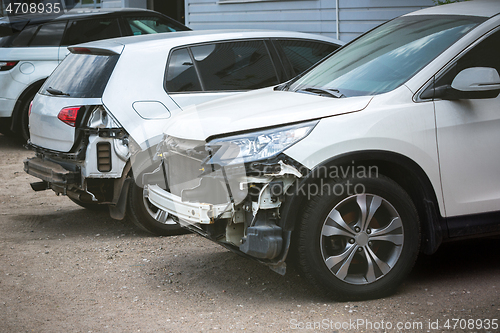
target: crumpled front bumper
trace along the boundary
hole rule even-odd
[[[283,229],[281,217],[282,205],[288,195],[287,190],[293,186],[298,179],[304,176],[301,165],[287,156],[280,154],[269,159],[247,163],[221,164],[212,160],[213,153],[204,142],[168,137],[158,146],[156,156],[161,157],[162,163],[152,172],[144,175],[141,182],[144,186],[144,196],[154,206],[164,213],[172,216],[180,225],[238,253],[259,261],[268,265],[281,274],[285,269],[284,261],[287,255],[291,238],[291,230]],[[232,150],[226,149],[220,154],[233,154]]]
[[[181,225],[189,224],[195,226],[198,224],[213,224],[216,218],[231,218],[233,208],[231,203],[225,204],[215,204],[201,203],[183,202],[181,197],[175,195],[164,190],[157,185],[146,185],[144,189],[145,198],[147,196],[150,202],[160,209],[179,218],[179,222]]]

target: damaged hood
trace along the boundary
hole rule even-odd
[[[371,102],[372,96],[367,96],[344,98],[332,98],[303,93],[284,91],[274,91],[272,87],[254,91],[193,106],[186,109],[169,120],[164,130],[167,135],[184,139],[205,141],[209,138],[226,134],[258,129],[323,118],[363,110]]]

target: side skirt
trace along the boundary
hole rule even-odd
[[[491,212],[446,218],[450,240],[454,238],[470,238],[483,235],[487,236],[490,234],[500,234],[500,211],[495,212]]]

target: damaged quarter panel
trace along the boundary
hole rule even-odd
[[[145,149],[157,143],[162,136],[162,131],[171,115],[181,111],[177,105],[163,89],[163,83],[166,60],[170,49],[164,40],[159,40],[148,44],[148,61],[136,61],[142,57],[144,52],[142,44],[138,43],[130,43],[125,46],[126,52],[122,53],[121,57],[102,97],[104,104],[111,110],[120,110],[120,112],[112,112],[129,134],[141,148]],[[142,77],[144,73],[149,73],[147,80],[131,80],[130,77]],[[152,112],[151,109],[163,111]]]

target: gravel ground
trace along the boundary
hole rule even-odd
[[[290,332],[295,331],[344,332],[496,332],[500,329],[484,329],[488,319],[500,321],[500,246],[499,237],[443,245],[433,256],[421,256],[411,275],[395,295],[384,299],[359,302],[333,302],[311,287],[290,267],[284,277],[261,265],[243,258],[207,240],[192,234],[170,237],[153,237],[137,230],[127,221],[114,221],[107,213],[86,210],[74,204],[67,197],[58,197],[51,191],[33,192],[28,184],[37,180],[23,173],[22,159],[33,155],[18,143],[0,134],[0,332],[202,332],[207,331]],[[472,326],[460,330],[460,323],[453,330],[454,319],[476,320]],[[448,319],[451,328],[444,327]]]

